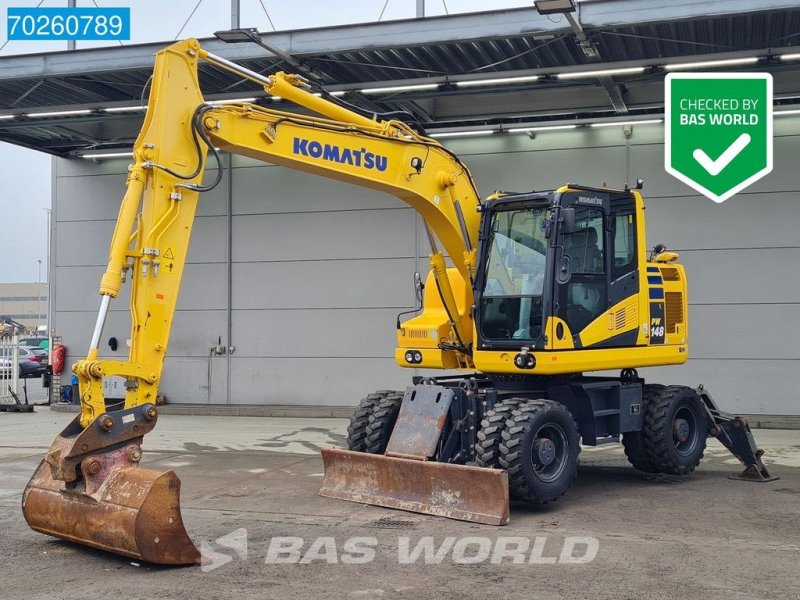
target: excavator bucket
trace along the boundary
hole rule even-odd
[[[156,564],[171,565],[200,564],[200,554],[185,531],[180,512],[180,481],[173,471],[161,472],[140,468],[142,436],[153,428],[157,414],[155,406],[145,405],[132,409],[104,414],[85,429],[81,429],[77,418],[58,436],[26,487],[22,502],[23,513],[29,526],[36,531],[66,540]]]
[[[501,470],[334,449],[322,449],[325,473],[320,495],[327,497],[486,524],[501,525],[509,521],[509,496],[507,472]]]

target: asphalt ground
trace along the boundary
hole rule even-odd
[[[0,599],[144,599],[264,598],[285,600],[319,598],[477,599],[622,598],[718,598],[735,599],[800,598],[800,431],[755,430],[770,471],[782,479],[765,485],[727,479],[739,466],[715,440],[710,443],[702,466],[688,477],[641,474],[629,466],[619,445],[582,450],[578,481],[563,499],[543,508],[512,504],[510,525],[490,527],[318,497],[322,476],[321,447],[344,446],[345,419],[161,416],[157,428],[145,438],[145,465],[158,470],[175,469],[181,478],[184,522],[193,539],[209,558],[205,567],[167,568],[140,563],[35,533],[26,526],[19,507],[23,488],[53,438],[74,415],[53,412],[39,406],[35,414],[0,414]]]

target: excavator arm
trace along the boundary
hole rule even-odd
[[[217,156],[217,182],[222,175],[218,152],[222,150],[392,194],[418,211],[431,234],[431,268],[451,322],[453,341],[462,351],[461,361],[468,360],[472,331],[469,313],[458,309],[438,239],[460,275],[467,283],[474,278],[479,217],[477,192],[466,166],[434,140],[419,135],[403,122],[371,119],[303,89],[305,82],[300,76],[278,73],[266,78],[202,50],[194,39],[170,46],[157,56],[151,95],[143,128],[134,147],[134,158],[111,245],[109,261],[100,286],[101,305],[87,358],[73,367],[80,381],[81,423],[83,429],[105,412],[102,378],[113,374],[127,378],[126,408],[154,402],[160,379],[199,194],[214,185],[202,186],[207,151]],[[211,105],[204,102],[198,83],[197,66],[201,58],[260,83],[269,92],[327,117],[322,118],[268,109],[253,104]],[[128,361],[98,360],[98,347],[110,301],[118,295],[125,274],[131,281],[131,347]],[[465,306],[471,306],[471,285],[462,286],[469,296]]]
[[[150,97],[143,127],[133,147],[133,158],[110,249],[108,265],[100,283],[100,306],[87,357],[72,366],[79,380],[81,413],[56,439],[23,494],[23,511],[30,526],[37,531],[155,563],[182,564],[197,562],[200,557],[182,526],[179,498],[180,483],[174,472],[161,473],[140,468],[142,438],[154,427],[158,414],[155,404],[199,195],[215,186],[223,175],[219,149],[391,194],[415,208],[426,225],[431,243],[430,264],[452,335],[445,351],[457,355],[457,362],[469,367],[473,330],[469,311],[479,225],[479,198],[468,170],[452,153],[400,121],[371,118],[307,90],[307,83],[299,76],[280,73],[265,77],[203,50],[195,39],[177,43],[157,53]],[[205,102],[199,86],[198,64],[201,59],[263,85],[267,93],[292,101],[317,116],[278,111],[251,104],[214,105]],[[131,337],[128,361],[101,359],[98,349],[109,307],[126,279],[130,284]],[[126,379],[125,409],[107,413],[102,390],[103,377],[115,375]],[[217,170],[211,183],[203,184],[208,152],[216,156]],[[462,278],[458,289],[467,296],[460,311],[450,278]],[[439,242],[456,268],[448,269]]]

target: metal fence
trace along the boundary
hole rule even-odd
[[[17,393],[18,389],[19,373],[19,339],[17,336],[0,338],[0,404],[11,404],[16,403],[14,397]]]

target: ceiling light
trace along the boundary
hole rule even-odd
[[[577,128],[578,124],[570,124],[566,125],[542,126],[521,127],[515,128],[510,128],[506,130],[510,133],[517,133],[536,132],[543,131],[562,130],[573,129]]]
[[[214,32],[214,36],[226,43],[245,43],[260,40],[260,37],[257,29],[253,28],[238,28],[234,29]]]
[[[538,11],[540,15],[546,15],[560,13],[574,12],[576,8],[573,0],[536,0],[535,5],[536,10]]]
[[[326,90],[326,95],[337,97],[343,96],[346,92],[342,90],[336,91],[330,91]],[[311,95],[313,95],[317,97],[321,97],[324,95],[323,94],[319,92],[315,92]]]
[[[245,103],[254,102],[258,99],[254,97],[249,97],[245,98],[236,98],[219,100],[207,101],[207,104],[214,105],[226,104],[231,103]]]
[[[130,151],[126,152],[110,152],[106,153],[84,154],[81,155],[81,158],[88,159],[119,158],[124,157],[132,157],[133,153]]]
[[[437,138],[458,137],[476,136],[492,134],[496,130],[489,129],[485,130],[456,131],[449,132],[431,133],[429,137]]]
[[[359,89],[360,92],[367,94],[375,94],[397,92],[423,90],[436,89],[440,85],[437,83],[431,83],[427,84],[421,84],[403,85],[382,87],[366,88]]]
[[[0,115],[0,120],[7,120],[15,118],[16,115],[10,114],[11,115],[6,114],[8,115]]]
[[[93,111],[90,109],[82,109],[78,110],[74,110],[54,111],[45,112],[29,113],[26,114],[27,117],[45,117],[66,116],[88,114]]]
[[[591,123],[591,127],[602,127],[621,126],[636,125],[655,124],[662,123],[664,119],[649,119],[645,120],[623,121]]]
[[[146,111],[146,106],[136,105],[134,106],[108,107],[102,109],[103,112],[107,112],[112,113],[121,112]]]
[[[535,75],[529,76],[505,77],[497,78],[456,81],[455,85],[459,87],[463,87],[487,85],[497,85],[511,83],[519,83],[539,80],[541,76]]]
[[[638,74],[644,72],[647,67],[624,67],[622,68],[618,68],[590,71],[580,71],[560,73],[555,76],[559,79],[568,79],[585,78],[617,75]]]
[[[779,57],[782,60],[788,61],[793,60],[800,60],[800,53],[795,53],[791,54],[784,54]]]
[[[717,60],[697,62],[681,63],[677,63],[665,65],[664,69],[668,71],[684,69],[693,69],[710,67],[710,68],[726,66],[752,64],[757,63],[759,59],[758,57],[748,57],[742,58]]]
[[[800,114],[800,109],[790,109],[792,110],[777,111],[773,110],[773,116],[777,116],[790,115]]]

